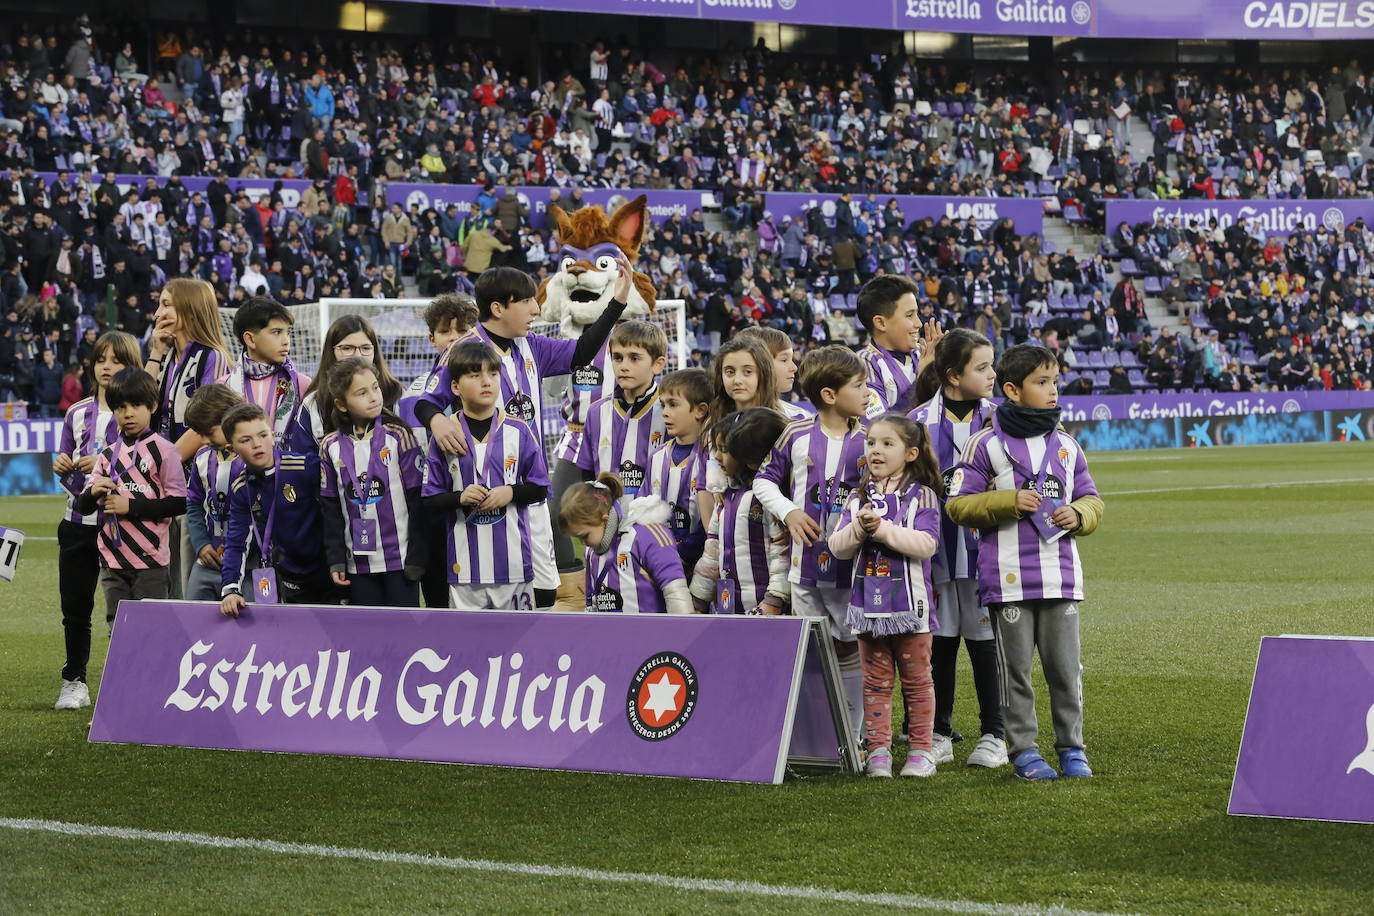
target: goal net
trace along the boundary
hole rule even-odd
[[[404,384],[430,371],[436,354],[428,340],[428,331],[422,316],[431,299],[374,299],[330,298],[314,303],[287,307],[295,319],[291,334],[291,358],[297,370],[313,377],[318,369],[321,347],[329,326],[342,315],[355,315],[365,318],[376,332],[383,356],[391,373]],[[663,327],[669,342],[669,371],[687,367],[689,354],[696,342],[687,340],[685,300],[659,300],[653,321]],[[542,407],[547,452],[552,452],[566,427],[560,412],[561,399],[569,383],[568,375],[546,380]],[[220,322],[225,337],[236,360],[241,352],[241,342],[235,339],[233,332],[234,309],[220,309]],[[533,333],[555,337],[562,334],[559,324],[543,322],[534,324]]]

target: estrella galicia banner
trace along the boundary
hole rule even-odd
[[[90,736],[92,741],[326,754],[759,782],[781,782],[794,721],[825,721],[829,711],[804,708],[817,692],[802,682],[815,668],[803,664],[815,621],[798,618],[440,611],[338,607],[250,606],[238,620],[221,617],[215,604],[150,601],[122,603],[116,620]],[[839,759],[837,732],[817,739],[813,727],[804,756]]]
[[[1374,639],[1287,635],[1262,639],[1227,813],[1242,815],[1374,823]]]

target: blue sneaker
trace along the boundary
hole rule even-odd
[[[1052,781],[1059,778],[1059,774],[1048,764],[1036,749],[1028,749],[1017,754],[1013,762],[1015,776],[1021,779],[1034,782],[1039,781]]]
[[[1074,748],[1059,752],[1060,768],[1064,777],[1069,778],[1088,778],[1094,775],[1083,749]]]

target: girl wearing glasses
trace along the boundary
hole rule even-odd
[[[335,364],[345,359],[362,358],[375,366],[386,409],[393,410],[405,387],[389,372],[374,329],[366,319],[355,315],[344,315],[335,320],[328,329],[321,350],[319,367],[310,386],[305,392],[288,437],[290,451],[316,455],[326,431],[319,403],[324,379]]]

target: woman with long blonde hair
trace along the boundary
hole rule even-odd
[[[203,385],[220,381],[226,376],[232,363],[221,331],[217,301],[212,285],[205,281],[189,278],[176,278],[168,281],[161,291],[154,328],[148,344],[148,360],[144,369],[158,380],[161,397],[153,428],[176,445],[183,461],[190,461],[201,444],[201,438],[184,424],[185,408],[197,389]]]

